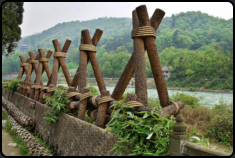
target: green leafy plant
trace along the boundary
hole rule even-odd
[[[195,92],[195,95],[191,95],[183,93],[177,92],[175,93],[174,93],[170,96],[170,100],[175,101],[177,101],[182,100],[185,104],[186,105],[200,105],[200,103],[199,103],[201,99],[202,101],[203,97],[196,97],[197,92],[196,94]]]
[[[125,106],[118,101],[110,107],[116,108],[117,104],[122,105],[123,109],[118,109],[113,113],[112,113],[110,122],[106,126],[110,127],[109,131],[113,133],[118,135],[119,140],[114,146],[112,150],[116,150],[113,154],[125,155],[124,151],[129,148],[132,152],[127,156],[159,156],[168,155],[169,146],[168,141],[169,143],[169,133],[172,132],[173,116],[169,117],[169,119],[161,117],[158,113],[155,112],[156,108],[154,107],[151,112],[144,111],[140,112],[135,111],[134,107]],[[143,114],[143,117],[138,117],[138,115]],[[122,114],[118,113],[122,110]]]
[[[207,147],[211,147],[209,143],[209,138],[206,138],[202,136],[197,132],[196,133],[195,129],[197,125],[197,123],[192,129],[190,133],[189,134],[190,141],[194,143],[198,143],[199,145],[199,143],[205,145]]]
[[[4,88],[8,88],[8,82],[6,81],[2,81],[2,84]]]
[[[96,87],[90,86],[87,87],[89,88],[91,93],[94,95],[99,95],[99,91]]]
[[[67,97],[66,98],[67,90],[64,88],[60,89],[56,87],[54,87],[55,89],[55,93],[51,97],[47,97],[46,95],[45,102],[48,105],[53,105],[52,108],[51,108],[43,113],[43,116],[45,113],[46,117],[43,117],[44,121],[49,124],[51,121],[55,122],[59,119],[58,118],[57,116],[62,113],[66,113],[67,112],[66,105],[69,101]]]
[[[10,90],[14,92],[17,90],[17,86],[19,81],[18,79],[12,79],[10,83],[8,85],[8,90]]]

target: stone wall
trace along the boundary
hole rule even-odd
[[[48,124],[44,123],[43,117],[44,117],[43,113],[51,107],[49,107],[38,102],[36,102],[35,109],[32,109],[29,105],[31,99],[22,95],[18,93],[14,93],[4,88],[2,90],[2,95],[8,100],[13,103],[25,114],[33,118],[36,123],[35,134],[39,134],[39,137],[46,143],[51,145],[54,151],[55,155],[64,156],[87,156],[85,155],[92,156],[107,156],[112,155],[114,151],[110,152],[113,146],[118,139],[117,136],[103,129],[88,123],[84,121],[74,117],[67,114],[62,114],[58,116],[59,120],[55,123],[55,122]]]

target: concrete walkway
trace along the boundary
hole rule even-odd
[[[3,156],[23,156],[20,153],[18,148],[17,147],[13,147],[8,145],[9,143],[13,143],[13,141],[12,137],[8,131],[6,129],[2,129],[2,152]]]

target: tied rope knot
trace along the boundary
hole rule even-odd
[[[38,60],[29,60],[29,63],[33,64],[33,63],[37,64],[38,62]]]
[[[115,100],[109,96],[103,96],[105,97],[101,97],[99,101],[98,106],[100,106],[100,104],[104,103]]]
[[[29,63],[21,63],[20,67],[21,65],[21,67],[26,66],[28,66]]]
[[[80,102],[85,99],[93,96],[93,94],[89,92],[87,92],[83,94],[82,95],[80,99]]]
[[[70,92],[67,94],[67,98],[69,98],[73,97],[77,95],[80,95],[82,93],[74,92]]]
[[[96,95],[92,97],[92,104],[96,107],[98,108],[98,105],[96,103],[96,101],[95,101],[98,96],[99,96],[101,95]]]
[[[65,58],[67,53],[63,52],[55,52],[53,55],[54,59],[56,57],[61,57]]]
[[[56,91],[56,87],[51,87],[53,88],[48,88],[47,91],[47,93],[54,92]]]
[[[96,52],[96,46],[89,44],[80,44],[79,49],[80,52],[82,50],[87,51],[92,51]]]
[[[36,85],[31,85],[31,87],[32,89],[36,87]]]
[[[132,107],[138,107],[145,106],[143,104],[137,101],[131,101],[124,103],[124,105]]]
[[[154,36],[152,37],[156,38],[156,32],[155,28],[154,28],[150,26],[141,26],[143,27],[138,27],[133,29],[132,32],[132,38],[137,37],[144,37],[148,36],[146,37],[150,36]]]
[[[41,57],[39,60],[39,62],[49,62],[49,59],[45,57]]]
[[[47,87],[42,87],[40,90],[40,91],[47,90],[49,88]]]
[[[39,89],[43,86],[39,85],[35,85],[35,90],[38,89]]]
[[[175,102],[171,102],[174,103],[175,107],[176,105],[176,110],[174,114],[173,112],[173,115],[177,113],[179,110],[179,105]]]

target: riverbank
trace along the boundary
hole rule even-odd
[[[186,91],[197,92],[203,92],[220,93],[233,94],[233,91],[229,90],[211,90],[199,88],[187,88],[171,87],[167,87],[168,90]],[[107,86],[111,86],[115,87],[118,81],[118,79],[106,78],[104,78],[105,85]],[[153,79],[152,78],[148,78],[147,81],[147,88],[150,89],[156,89],[156,87]],[[94,78],[87,78],[87,82],[88,86],[97,86],[96,79]],[[58,84],[66,84],[66,81],[64,77],[58,76],[57,81]],[[16,78],[15,76],[13,77],[7,77],[9,78],[3,77],[2,80],[7,79],[5,80],[10,80]],[[43,76],[45,77],[42,77],[43,82],[48,82],[47,77]],[[134,85],[130,84],[126,87],[130,88],[134,88]],[[31,76],[32,80],[34,80],[36,76],[34,75],[33,77],[33,75]],[[22,78],[22,82],[24,79],[25,78]]]
[[[205,92],[218,93],[222,93],[233,94],[233,91],[223,90],[213,90],[203,89],[189,88],[167,87],[168,90],[186,91],[201,92]],[[110,78],[105,78],[104,81],[106,86],[110,86],[115,87],[118,81],[118,80]],[[147,88],[150,89],[156,89],[156,87],[154,81],[151,79],[147,79]],[[97,84],[95,78],[87,78],[87,82],[88,86],[97,86]],[[62,84],[66,84],[66,81],[64,80],[58,80],[58,83]],[[134,88],[134,85],[129,84],[127,87],[130,88]]]

